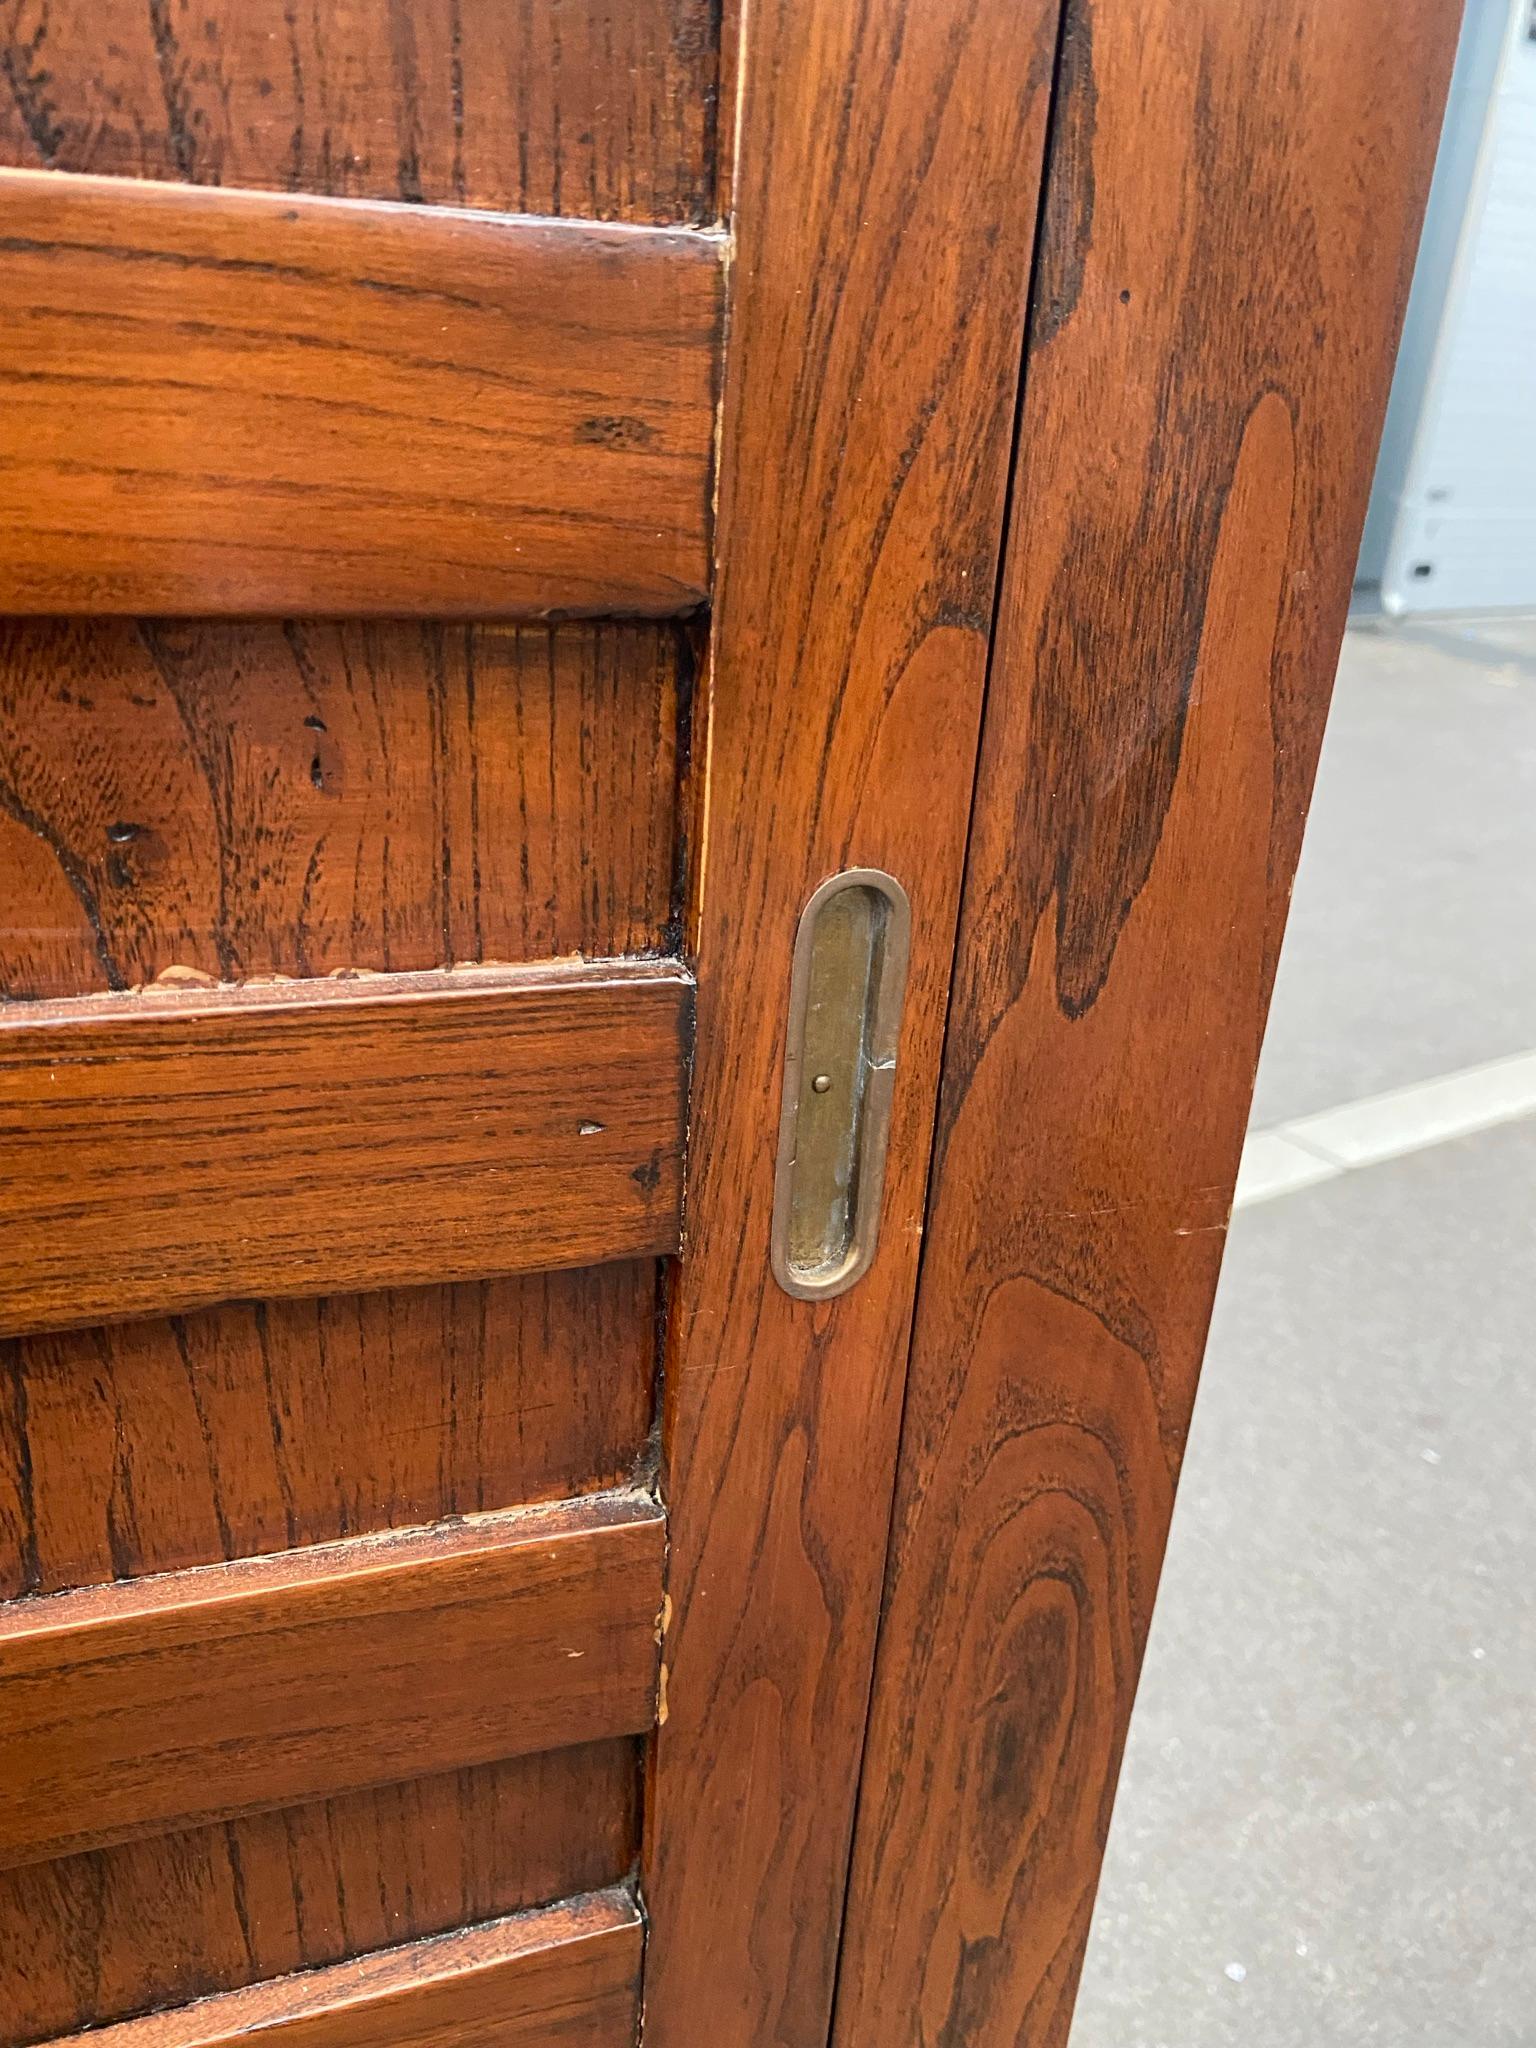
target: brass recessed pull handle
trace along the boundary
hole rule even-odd
[[[773,1222],[772,1267],[780,1286],[799,1298],[831,1297],[848,1289],[869,1268],[877,1246],[898,1043],[909,956],[910,904],[901,883],[878,869],[850,869],[824,882],[810,897],[800,919],[794,953]]]

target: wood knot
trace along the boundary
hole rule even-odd
[[[633,415],[591,417],[580,422],[575,429],[575,439],[580,443],[622,450],[647,447],[655,440],[655,429],[645,421]]]

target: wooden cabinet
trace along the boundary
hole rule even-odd
[[[0,2042],[192,2048],[260,2030],[304,2048],[630,2048],[1043,2048],[1063,2040],[1155,1584],[1455,30],[1441,0],[1407,0],[1387,37],[1364,1],[890,0],[713,7],[694,0],[24,1],[0,24],[0,384]],[[773,1242],[797,1204],[864,1238],[798,1287]],[[838,874],[877,877],[867,926],[798,941],[806,905]]]

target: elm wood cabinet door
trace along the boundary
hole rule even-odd
[[[0,867],[0,2048],[108,2034],[119,2048],[219,2042],[259,2029],[310,2042],[758,2048],[1055,2037],[1080,1928],[1215,1257],[1181,1238],[1186,1168],[1218,1223],[1229,1177],[1431,125],[1433,10],[1417,0],[1367,86],[1365,9],[1287,0],[1247,23],[1200,1],[1140,42],[1129,1],[697,1],[19,0],[0,27]],[[846,1291],[791,1291],[775,1280],[776,1160],[801,910],[846,870],[881,873],[909,921],[902,1002],[854,1042],[889,1108],[874,1257]],[[1079,1575],[1107,1589],[1073,1635],[1061,1611],[1060,1487],[1135,1522]],[[1008,1399],[1059,1403],[1076,1476],[988,1450]],[[1059,1241],[1081,1199],[1143,1202],[1144,1153],[1175,1177],[1126,1236]],[[1025,1365],[971,1300],[981,1274],[1040,1323]],[[1190,985],[1225,1021],[1219,1085],[1199,1081]],[[1081,1640],[1078,1719],[1032,1719]],[[1124,1443],[1118,1494],[1078,1437],[1093,1399],[1099,1447]],[[968,1134],[969,1061],[997,1058]],[[1270,242],[1275,274],[1239,275],[1237,254]],[[981,1762],[944,1742],[996,1727]]]
[[[1385,18],[1368,0],[1067,0],[1014,468],[1014,486],[967,870],[836,2023],[837,2048],[1061,2048],[1066,2041],[1114,1790],[1183,1452],[1263,1028],[1449,74],[1458,10],[1437,0],[1406,0]]]
[[[678,1251],[695,972],[681,940],[690,837],[689,726],[710,644],[711,502],[725,284],[716,10],[693,0],[492,1],[22,0],[0,26],[0,940],[0,2042],[214,2043],[257,2031],[314,2044],[632,2048],[640,2010],[645,1752],[657,1722],[668,1537],[656,1421],[669,1266]]]
[[[0,386],[0,1245],[0,2041],[12,2048],[105,2030],[129,2048],[270,2030],[317,2042],[625,2042],[821,2048],[828,2036],[1014,416],[1057,28],[1054,0],[717,7],[696,0],[420,1],[23,0],[0,19]],[[876,1256],[855,1289],[817,1301],[781,1289],[769,1250],[790,964],[806,899],[847,868],[892,874],[912,915]]]

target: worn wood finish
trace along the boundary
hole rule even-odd
[[[721,265],[719,240],[690,230],[643,230],[0,170],[0,289],[13,312],[0,335],[0,612],[494,615],[687,612],[708,582],[707,523]]]
[[[1408,0],[1391,17],[1358,0],[1277,0],[1259,9],[1209,0],[1071,0],[1005,578],[976,809],[836,2034],[840,2048],[1064,2044],[1220,1256],[1259,1042],[1337,649],[1455,33],[1454,8]]]
[[[20,1006],[0,1015],[0,1221],[7,1253],[0,1279],[0,1334],[190,1309],[238,1296],[297,1295],[470,1278],[666,1252],[677,1242],[690,985],[674,964],[634,962],[602,966],[326,981]]]
[[[78,1592],[0,1609],[0,1868],[171,1829],[429,1773],[647,1729],[656,1698],[656,1634],[664,1532],[661,1514],[643,1494],[615,1494]]]
[[[81,172],[630,221],[697,221],[709,213],[716,126],[717,28],[709,0],[571,0],[516,6],[493,0],[307,0],[303,7],[263,0],[9,0],[0,22],[0,163]]]
[[[664,947],[672,908],[679,703],[692,673],[691,635],[672,624],[595,622],[554,627],[382,622],[11,620],[0,629],[0,993],[29,999],[135,986],[176,970],[227,980],[351,969],[418,970],[478,961],[528,961],[571,953],[600,957]]]
[[[667,1718],[656,1742],[644,1877],[651,1927],[644,2036],[651,2048],[819,2048],[825,2038],[876,1614],[925,1169],[993,590],[1055,19],[1047,0],[983,0],[960,10],[879,0],[859,9],[774,0],[748,10],[731,331],[722,450],[720,562],[695,922],[701,1016],[691,1125],[687,1246],[678,1277],[665,1389],[664,1456],[672,1523]],[[796,919],[816,884],[855,863],[890,869],[912,894],[913,948],[879,1256],[856,1288],[829,1304],[790,1299],[771,1279],[768,1244],[786,1000]]]
[[[615,1883],[630,1870],[638,1840],[639,1761],[632,1738],[565,1749],[345,1796],[283,1812],[248,1815],[208,1828],[140,1839],[108,1849],[0,1873],[0,2038],[13,2048],[435,1934]]]
[[[205,2001],[72,2039],[96,2048],[230,2048],[254,2034],[283,2048],[557,2048],[632,2048],[638,2012],[643,1936],[640,1915],[628,1890],[614,1890]]]
[[[600,1490],[632,1477],[652,1423],[657,1276],[653,1262],[639,1261],[566,1272],[355,1296],[231,1303],[168,1321],[149,1320],[0,1341],[0,1599],[65,1590]]]

